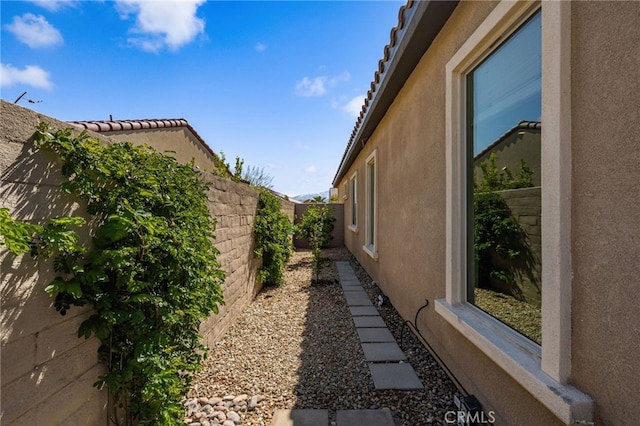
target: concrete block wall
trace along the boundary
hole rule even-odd
[[[39,424],[37,419],[46,419],[47,424],[84,425],[105,424],[107,412],[107,393],[91,386],[105,369],[97,360],[98,340],[77,338],[79,324],[91,313],[89,309],[72,308],[65,317],[55,311],[52,300],[43,290],[55,276],[51,260],[34,260],[28,255],[16,257],[3,248],[0,252],[0,279],[1,383],[0,424],[7,425]],[[0,207],[8,207],[13,218],[43,224],[51,217],[74,214],[90,219],[83,206],[72,197],[60,192],[59,185],[64,181],[55,155],[35,148],[32,137],[39,123],[44,121],[57,129],[70,127],[68,123],[62,122],[1,100],[0,145]],[[210,176],[209,204],[210,212],[217,222],[215,244],[220,252],[218,259],[227,276],[222,288],[226,304],[220,308],[220,312],[203,322],[201,328],[204,343],[211,346],[227,329],[260,289],[255,279],[260,261],[253,256],[253,228],[259,192],[245,184]],[[282,199],[283,210],[293,220],[293,203]],[[86,226],[79,231],[85,245],[91,243]],[[106,143],[114,142],[111,138],[93,132],[91,136]]]
[[[332,238],[327,246],[330,248],[340,247],[344,246],[344,204],[332,203],[327,204],[305,203],[303,204],[295,204],[294,214],[295,214],[294,224],[297,224],[302,218],[309,207],[326,205],[332,212],[335,219],[333,231],[331,232]],[[296,248],[308,249],[309,245],[306,239],[294,236],[294,244]]]
[[[0,328],[1,332],[0,373],[1,393],[0,423],[7,426],[38,424],[40,419],[46,419],[47,424],[104,424],[107,407],[107,391],[99,391],[92,386],[104,369],[97,359],[98,340],[77,338],[79,324],[91,313],[88,309],[73,308],[64,317],[53,308],[53,300],[43,291],[55,276],[51,259],[34,261],[28,254],[17,257],[2,248],[0,252]],[[2,101],[0,128],[0,206],[9,208],[12,216],[17,219],[44,224],[47,218],[72,214],[89,218],[81,204],[58,190],[63,178],[60,171],[60,165],[52,154],[37,150],[31,138],[40,121],[46,121],[56,128],[66,128],[67,124]],[[81,236],[85,244],[89,239],[83,227]]]
[[[210,346],[221,337],[234,320],[251,301],[260,288],[256,281],[256,274],[261,262],[253,256],[254,243],[253,238],[253,226],[259,195],[258,191],[244,184],[239,184],[227,179],[211,176],[211,185],[208,196],[210,212],[217,222],[215,235],[216,239],[215,244],[220,252],[218,260],[222,268],[226,273],[226,278],[222,287],[225,303],[220,309],[218,314],[211,317],[201,325],[201,330],[205,343]]]
[[[498,192],[502,197],[510,209],[513,216],[528,236],[528,245],[535,262],[532,272],[534,278],[533,282],[526,277],[519,277],[517,284],[522,291],[523,295],[530,304],[537,306],[541,306],[541,267],[542,246],[541,223],[541,186],[535,187],[501,191]]]

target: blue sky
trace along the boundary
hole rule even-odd
[[[274,189],[291,196],[328,190],[333,178],[392,28],[397,25],[398,11],[405,1],[211,1],[197,0],[171,1],[3,1],[1,5],[1,98],[12,103],[26,90],[21,105],[62,120],[108,120],[111,114],[114,119],[185,118],[216,152],[223,151],[230,163],[239,155],[247,165],[262,167],[272,177]]]

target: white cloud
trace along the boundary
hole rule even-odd
[[[301,142],[297,142],[294,144],[294,148],[296,149],[303,150],[309,150],[310,148],[310,146]]]
[[[315,173],[319,170],[318,169],[315,165],[312,165],[308,166],[303,170],[307,173]]]
[[[266,44],[259,42],[255,45],[255,50],[258,52],[262,53],[262,52],[266,51],[268,46]]]
[[[32,48],[56,46],[63,43],[63,38],[59,31],[48,22],[43,16],[27,13],[21,16],[15,16],[11,24],[5,25],[5,28],[10,32],[21,42]]]
[[[350,73],[346,71],[341,74],[333,77],[329,80],[329,85],[333,86],[341,82],[350,80]]]
[[[350,73],[345,71],[341,74],[333,77],[325,76],[317,76],[312,79],[306,76],[296,84],[296,93],[297,95],[306,97],[321,96],[327,93],[328,89],[336,85],[341,82],[348,81],[350,78]]]
[[[364,103],[365,96],[357,96],[352,99],[340,108],[355,118],[357,118],[360,114],[361,110]]]
[[[36,88],[51,89],[53,86],[50,80],[50,75],[48,72],[37,66],[31,65],[26,66],[22,71],[10,65],[0,64],[0,87],[8,87],[17,84],[22,84],[31,86]]]
[[[317,96],[321,96],[326,93],[326,89],[325,84],[327,80],[327,76],[321,76],[319,77],[315,77],[313,80],[307,77],[305,77],[300,81],[296,84],[296,92],[299,96],[310,97]]]
[[[59,10],[65,7],[74,7],[78,4],[78,0],[35,0],[31,2],[47,10],[54,12]]]
[[[205,24],[204,20],[196,16],[198,7],[206,1],[204,0],[160,1],[130,0],[118,0],[116,4],[122,18],[126,19],[131,15],[136,15],[136,26],[130,30],[135,36],[128,39],[129,43],[146,51],[157,52],[165,46],[174,51],[194,40],[198,35],[204,32]]]

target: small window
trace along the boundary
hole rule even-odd
[[[350,208],[350,218],[349,229],[355,232],[358,230],[357,223],[358,210],[357,207],[357,176],[355,173],[350,179],[349,184],[351,197]]]
[[[376,241],[377,235],[376,211],[377,197],[377,192],[376,153],[375,151],[366,159],[366,181],[367,185],[366,200],[366,227],[365,244],[364,249],[369,255],[375,259],[378,257]]]

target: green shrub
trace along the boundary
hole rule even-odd
[[[306,238],[312,251],[313,261],[313,269],[317,283],[322,262],[321,255],[321,249],[327,246],[332,237],[331,233],[334,227],[334,223],[335,219],[332,213],[326,205],[315,205],[307,208],[299,223],[297,224],[296,231],[299,237]]]
[[[483,176],[479,183],[474,183],[473,209],[474,251],[477,274],[475,274],[476,286],[487,288],[510,288],[509,294],[519,298],[523,297],[515,282],[518,276],[531,276],[533,262],[533,256],[529,247],[528,237],[512,213],[508,205],[497,191],[530,187],[533,186],[531,171],[523,160],[515,178],[508,168],[499,169],[496,165],[497,157],[496,153],[490,153],[489,162],[481,165]]]
[[[254,254],[262,259],[262,266],[258,273],[258,279],[262,284],[278,286],[284,284],[284,269],[292,254],[293,250],[290,234],[292,225],[288,217],[282,212],[280,199],[265,188],[261,188],[260,193],[257,212],[254,224],[255,247]]]
[[[94,384],[99,388],[106,386],[113,396],[113,411],[124,410],[128,424],[153,425],[180,425],[184,410],[179,402],[188,390],[191,374],[199,369],[206,352],[198,334],[201,320],[218,311],[218,305],[223,303],[221,285],[225,276],[216,259],[218,252],[213,244],[215,225],[207,207],[207,185],[192,165],[182,165],[148,147],[122,143],[104,145],[87,137],[86,133],[72,138],[70,129],[52,132],[43,123],[34,137],[40,146],[57,153],[63,164],[62,171],[68,180],[60,186],[62,190],[76,195],[87,202],[87,211],[94,217],[93,247],[83,254],[81,250],[62,251],[53,264],[60,275],[46,288],[55,299],[55,307],[63,316],[71,306],[91,305],[95,312],[80,325],[78,335],[86,338],[95,335],[101,343],[97,354],[108,370]],[[68,219],[52,224],[59,227],[49,237],[43,232],[45,238],[64,243],[70,237],[61,227],[74,223]]]

